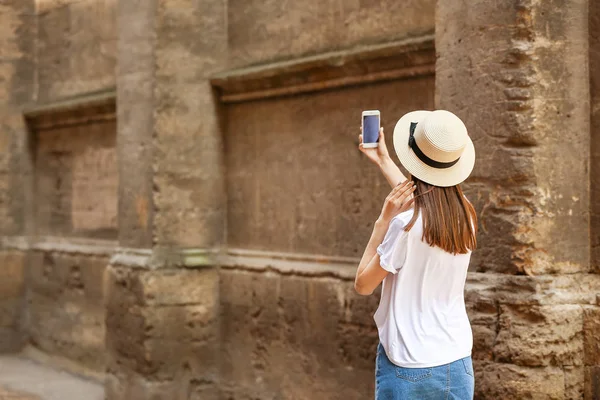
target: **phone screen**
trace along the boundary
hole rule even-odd
[[[380,123],[378,115],[365,115],[363,118],[363,143],[374,143],[378,141]]]

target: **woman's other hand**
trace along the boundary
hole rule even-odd
[[[383,127],[381,127],[379,132],[378,147],[372,148],[364,148],[363,143],[362,126],[361,129],[361,134],[359,134],[359,150],[364,153],[367,157],[377,165],[381,167],[384,162],[390,159],[389,153],[386,145]]]
[[[383,222],[388,223],[397,215],[409,209],[414,201],[414,196],[411,194],[416,190],[416,186],[412,181],[406,180],[404,182],[395,186],[387,197],[386,197],[379,220]]]

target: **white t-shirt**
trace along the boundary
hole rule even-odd
[[[409,232],[403,229],[412,218],[414,210],[410,209],[393,218],[383,241],[377,248],[381,267],[391,272],[383,281],[380,303],[373,317],[378,327],[380,341],[390,361],[399,366],[410,368],[421,368],[443,365],[471,355],[473,340],[471,327],[466,311],[464,300],[464,289],[471,253],[454,255],[445,251],[438,247],[433,247],[422,240],[423,226],[421,214]]]

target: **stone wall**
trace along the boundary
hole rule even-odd
[[[24,312],[25,274],[26,254],[20,240],[12,240],[16,236],[23,235],[26,228],[25,205],[27,195],[24,186],[31,177],[31,166],[27,158],[28,136],[20,108],[31,101],[34,82],[34,32],[30,28],[34,22],[34,1],[3,1],[0,5],[0,198],[0,270],[3,277],[0,290],[0,351],[13,351],[20,348],[27,338],[25,326],[26,320]]]
[[[600,274],[600,156],[600,72],[600,29],[600,5],[596,2],[590,2],[589,7],[589,60],[590,82],[590,189],[591,248],[591,266],[593,271]]]
[[[116,18],[117,0],[36,0],[37,34],[37,101],[44,103],[63,98],[86,94],[115,87],[115,76],[117,40]]]
[[[464,118],[476,145],[478,158],[474,172],[467,185],[467,193],[476,203],[480,220],[479,249],[474,255],[467,293],[467,297],[475,338],[476,398],[590,399],[599,397],[597,371],[598,330],[594,321],[600,308],[597,297],[600,278],[590,267],[590,163],[587,1],[553,2],[515,1],[477,2],[439,1],[436,19],[436,45],[440,56],[436,65],[436,106],[453,110]]]
[[[248,1],[228,1],[228,36],[229,68],[237,68],[248,65],[263,64],[274,61],[288,60],[309,55],[388,42],[409,37],[418,37],[433,32],[435,2],[431,0],[411,0],[399,2],[391,0],[349,0],[334,2],[312,0],[301,2],[252,0]]]
[[[433,107],[434,80],[432,76],[414,78],[291,97],[252,101],[228,105],[226,110],[227,130],[225,137],[228,194],[228,246],[235,248],[353,257],[361,256],[365,238],[370,235],[373,223],[380,211],[380,199],[389,194],[389,185],[374,166],[356,149],[362,110],[380,108],[383,128],[389,133],[390,147],[394,124],[402,114],[413,109],[429,109]]]
[[[116,245],[117,227],[118,179],[116,153],[116,127],[114,98],[90,104],[78,103],[70,109],[63,105],[57,109],[36,109],[28,113],[29,129],[33,145],[31,149],[34,173],[32,202],[27,208],[32,211],[32,229],[27,260],[27,306],[29,345],[53,357],[62,364],[77,365],[92,373],[103,372],[105,367],[104,272]]]
[[[478,210],[480,232],[467,283],[466,299],[475,339],[476,398],[589,399],[600,398],[600,279],[597,256],[597,94],[598,6],[584,0],[539,2],[526,0],[393,2],[388,0],[325,2],[151,0],[145,1],[87,0],[6,1],[0,5],[0,266],[6,278],[0,284],[0,351],[16,350],[26,345],[89,370],[106,374],[106,399],[372,398],[376,333],[372,316],[379,296],[359,297],[352,287],[356,264],[389,185],[356,149],[360,110],[379,107],[390,145],[396,119],[411,109],[447,108],[465,119],[477,150],[477,167],[464,188]]]

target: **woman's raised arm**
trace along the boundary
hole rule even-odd
[[[382,126],[379,133],[379,146],[375,148],[364,148],[363,145],[362,132],[359,136],[359,150],[365,154],[369,159],[377,165],[392,188],[396,187],[400,182],[404,182],[407,178],[402,173],[399,168],[390,157],[385,141],[384,131]]]

